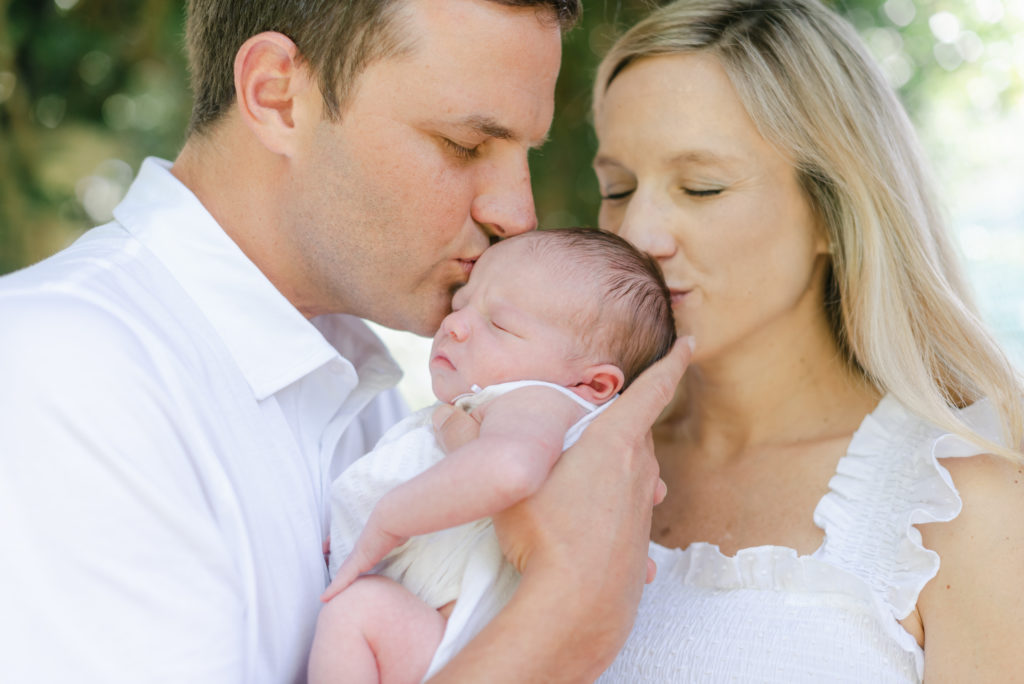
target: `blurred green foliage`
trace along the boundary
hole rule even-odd
[[[91,226],[105,221],[145,155],[174,158],[182,142],[190,105],[182,33],[184,0],[0,0],[0,274],[48,256]],[[933,133],[933,119],[951,102],[978,124],[1021,101],[1024,46],[1024,0],[844,0],[838,7],[854,23],[899,90],[937,158],[955,152],[956,142]],[[542,227],[595,223],[598,192],[588,165],[596,144],[589,123],[590,84],[599,56],[617,33],[656,3],[642,0],[586,0],[584,21],[567,37],[551,141],[533,157],[534,185]]]
[[[108,217],[110,198],[119,195],[145,155],[174,156],[181,144],[190,106],[182,37],[183,3],[179,0],[0,0],[0,274],[55,252],[87,228]]]

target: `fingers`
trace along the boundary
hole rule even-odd
[[[351,573],[346,569],[347,563],[344,563],[334,578],[320,597],[321,603],[327,603],[332,599],[339,594],[350,584],[354,581],[355,577],[350,577]]]
[[[655,487],[654,500],[654,505],[656,506],[662,502],[667,495],[667,486],[663,479],[659,477]]]
[[[609,407],[605,414],[614,414],[614,420],[636,425],[651,426],[672,398],[692,355],[694,342],[692,336],[678,339],[668,354],[642,373],[623,394],[621,398]]]
[[[432,420],[435,436],[444,453],[449,454],[475,438],[479,435],[479,423],[471,416],[464,411],[447,404],[442,404],[433,411]]]
[[[656,564],[654,560],[648,557],[647,560],[647,564],[645,584],[651,584],[654,580],[656,576],[657,568]]]
[[[439,433],[443,431],[444,426],[457,410],[452,404],[440,403],[434,410],[431,416],[432,424],[435,431]]]
[[[367,565],[362,553],[357,549],[342,562],[329,585],[319,599],[326,604],[350,585],[365,571],[373,567],[373,563]]]

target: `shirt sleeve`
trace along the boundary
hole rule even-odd
[[[246,605],[234,560],[222,540],[187,438],[147,348],[154,343],[115,311],[52,296],[0,300],[0,550],[0,681],[71,681],[83,683],[158,682],[225,683],[246,681]]]

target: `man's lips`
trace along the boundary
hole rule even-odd
[[[468,277],[472,270],[476,262],[478,257],[472,257],[474,258],[464,259],[460,258],[456,260],[464,271],[467,277]]]

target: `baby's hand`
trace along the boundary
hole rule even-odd
[[[325,603],[331,600],[356,580],[362,574],[368,572],[390,552],[407,541],[407,539],[388,533],[375,523],[372,514],[370,519],[362,532],[349,556],[342,563],[331,582],[321,597],[321,601]]]
[[[450,454],[460,447],[479,436],[480,425],[477,419],[464,411],[449,404],[440,404],[434,411],[432,415],[432,423],[436,439],[445,454]]]

